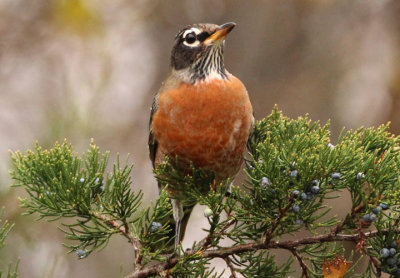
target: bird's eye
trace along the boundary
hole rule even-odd
[[[194,32],[190,32],[192,33],[188,33],[185,37],[185,42],[189,43],[187,44],[192,44],[197,40],[196,35]]]

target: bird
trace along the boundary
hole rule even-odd
[[[148,145],[153,168],[164,162],[166,157],[177,158],[182,167],[188,169],[191,162],[195,167],[215,172],[215,181],[220,182],[234,178],[241,167],[250,131],[254,123],[253,109],[246,88],[242,82],[225,68],[223,52],[226,37],[236,25],[233,21],[220,25],[208,23],[192,24],[185,27],[175,36],[175,40],[171,55],[170,73],[155,96],[151,108]],[[174,244],[175,250],[183,239],[187,223],[194,204],[185,204],[184,200],[176,198],[174,191],[169,189],[169,195],[172,207],[172,219],[169,223],[175,237]]]

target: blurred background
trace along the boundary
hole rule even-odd
[[[86,151],[91,137],[104,150],[110,150],[114,158],[118,151],[123,158],[129,153],[134,167],[133,178],[135,190],[144,190],[145,204],[157,198],[156,182],[153,177],[147,149],[148,121],[152,99],[169,70],[170,53],[176,32],[190,23],[207,22],[221,24],[232,20],[238,24],[226,41],[225,60],[227,69],[242,80],[249,92],[257,120],[267,116],[275,103],[289,118],[309,114],[312,120],[331,121],[333,143],[343,127],[376,126],[391,120],[391,131],[398,135],[400,131],[400,0],[316,0],[254,1],[171,0],[167,1],[133,0],[37,0],[33,1],[13,0],[0,0],[0,206],[6,206],[6,216],[15,226],[9,238],[7,247],[0,252],[0,270],[20,257],[20,277],[116,277],[131,270],[132,250],[123,238],[114,237],[108,248],[79,261],[75,254],[66,254],[66,249],[60,244],[65,240],[56,223],[35,222],[33,216],[22,216],[17,198],[24,194],[20,189],[10,188],[11,181],[7,172],[11,169],[9,150],[25,150],[32,147],[37,139],[44,147],[51,147],[55,141],[67,138],[79,152]],[[201,208],[197,208],[189,224],[185,245],[190,246],[192,241],[202,238],[201,227],[206,225]]]

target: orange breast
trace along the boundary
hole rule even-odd
[[[182,83],[176,88],[162,92],[159,97],[158,109],[153,118],[152,127],[155,137],[159,143],[159,150],[158,157],[164,155],[173,156],[177,155],[181,159],[193,162],[196,166],[216,171],[220,177],[225,178],[235,175],[241,164],[252,120],[252,107],[245,87],[236,77],[231,76],[229,80],[215,80],[208,82],[200,82],[195,85]]]

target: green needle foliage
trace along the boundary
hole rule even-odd
[[[3,248],[5,245],[5,240],[7,236],[11,230],[13,226],[8,223],[8,221],[3,221],[2,218],[4,213],[4,209],[0,209],[0,248]]]
[[[73,251],[82,250],[80,257],[84,257],[97,248],[105,247],[111,235],[116,233],[129,234],[130,225],[136,221],[133,215],[141,204],[142,192],[135,193],[130,189],[131,181],[130,173],[133,166],[125,165],[121,167],[118,159],[111,172],[105,173],[109,155],[108,152],[101,154],[98,147],[92,142],[89,151],[81,158],[74,153],[71,146],[65,142],[61,144],[56,143],[53,149],[43,150],[37,143],[34,151],[29,151],[24,155],[19,152],[12,153],[12,158],[16,169],[10,173],[15,182],[14,186],[24,186],[30,198],[21,199],[22,206],[27,209],[28,214],[39,214],[39,219],[46,218],[51,221],[68,218],[74,218],[70,221],[62,222],[62,230],[68,239],[73,240],[77,244],[67,246]]]
[[[4,213],[4,209],[2,207],[0,210],[0,249],[1,249],[5,246],[5,242],[6,238],[13,227],[13,224],[9,224],[7,220],[3,221],[2,218]],[[7,274],[6,278],[15,278],[19,277],[17,272],[18,266],[18,261],[16,265],[13,269],[10,264],[8,268]],[[0,278],[3,277],[2,272],[0,269]]]
[[[356,249],[353,253],[365,258],[368,265],[362,274],[354,274],[355,262],[344,277],[372,277],[387,273],[394,277],[400,277],[400,159],[399,138],[388,132],[388,125],[373,128],[343,131],[335,146],[331,144],[329,124],[322,125],[307,118],[289,119],[275,108],[267,118],[257,122],[248,142],[249,156],[245,163],[246,183],[242,186],[231,186],[229,180],[217,185],[214,173],[191,166],[191,171],[184,170],[177,159],[168,159],[154,171],[163,188],[159,198],[146,210],[141,207],[142,192],[132,191],[131,166],[125,164],[121,166],[118,158],[111,171],[107,173],[108,153],[101,153],[92,141],[89,151],[81,157],[74,153],[71,144],[57,142],[51,150],[44,150],[37,144],[34,151],[12,153],[14,168],[11,174],[16,186],[24,187],[30,197],[20,200],[29,214],[35,213],[41,218],[61,221],[61,229],[74,244],[66,245],[72,251],[76,251],[79,258],[84,258],[97,249],[105,247],[112,235],[119,234],[127,238],[135,251],[135,268],[125,277],[149,277],[167,274],[176,277],[219,277],[224,273],[216,273],[211,261],[216,258],[225,260],[227,272],[236,277],[240,274],[246,277],[285,277],[289,275],[309,277],[323,277],[323,263],[339,256],[345,257],[344,241],[355,243]],[[180,247],[172,254],[167,254],[171,241],[171,227],[167,224],[172,214],[169,194],[178,199],[187,207],[199,203],[208,207],[205,212],[209,225],[204,229],[208,236],[193,243],[192,248],[184,250]],[[337,198],[335,204],[340,204],[342,194],[350,194],[351,208],[344,217],[334,216],[326,200]],[[287,259],[280,265],[270,250],[282,249]]]

